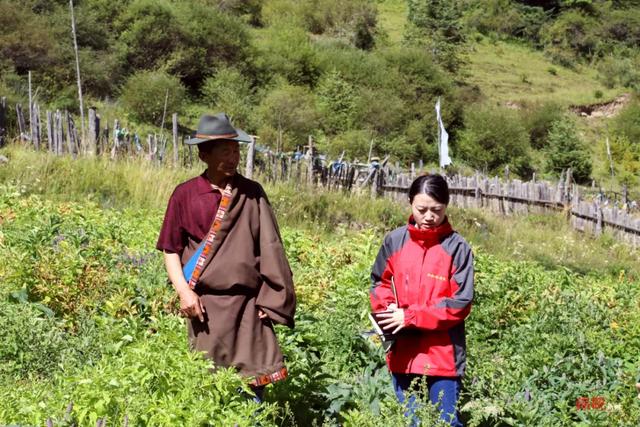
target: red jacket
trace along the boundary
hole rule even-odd
[[[411,217],[408,225],[399,228],[386,235],[372,270],[372,285],[370,296],[373,311],[385,310],[395,299],[390,285],[393,276],[398,298],[399,307],[404,309],[405,327],[400,332],[391,350],[386,356],[390,372],[423,374],[434,376],[458,377],[464,374],[466,363],[466,352],[464,319],[469,315],[473,298],[474,276],[472,252],[467,242],[453,230],[447,220],[435,229],[421,230],[415,227]]]

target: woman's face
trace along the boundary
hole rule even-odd
[[[446,212],[447,205],[438,202],[430,196],[426,194],[416,194],[411,204],[412,212],[416,225],[420,229],[429,229],[439,226],[444,221]]]

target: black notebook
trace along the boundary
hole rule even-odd
[[[383,329],[383,325],[380,325],[379,322],[384,319],[378,316],[380,314],[393,312],[389,310],[382,311],[369,313],[369,318],[375,331],[379,337],[381,341],[383,349],[387,352],[391,349],[395,341],[396,334],[390,332]],[[393,276],[391,279],[391,288],[394,296],[396,307],[398,306],[398,299]]]

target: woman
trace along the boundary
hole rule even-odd
[[[474,276],[472,252],[467,242],[451,227],[446,215],[449,198],[448,186],[442,175],[422,175],[412,183],[408,194],[412,213],[407,224],[386,235],[372,270],[371,306],[374,312],[388,311],[377,316],[384,331],[397,334],[395,342],[387,354],[387,361],[396,394],[401,404],[407,401],[407,416],[414,418],[416,396],[409,390],[413,380],[426,377],[430,402],[439,405],[442,419],[454,426],[462,426],[456,409],[466,362],[466,354],[464,320],[469,314],[473,297]]]

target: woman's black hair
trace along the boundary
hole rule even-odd
[[[414,197],[418,194],[426,194],[431,197],[439,203],[447,205],[449,204],[449,189],[446,181],[440,174],[426,174],[428,175],[423,175],[415,179],[412,183],[409,190],[409,199],[412,204]]]

